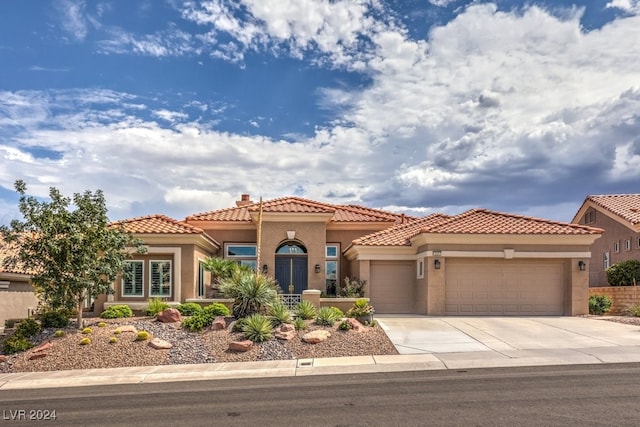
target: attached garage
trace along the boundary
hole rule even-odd
[[[377,313],[384,314],[391,314],[414,313],[414,299],[415,263],[410,261],[371,261],[371,275],[369,296],[371,302]]]
[[[565,263],[561,260],[467,259],[457,259],[453,258],[446,261],[445,291],[445,314],[450,315],[564,315]]]

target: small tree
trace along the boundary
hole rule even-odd
[[[633,286],[640,282],[640,260],[635,260],[622,261],[613,265],[606,270],[607,281],[610,286]]]
[[[141,242],[123,229],[109,225],[103,191],[75,193],[73,197],[74,210],[69,210],[71,199],[62,196],[56,188],[50,188],[50,202],[40,201],[34,197],[26,195],[26,184],[19,179],[15,184],[16,191],[20,194],[19,209],[25,221],[13,220],[10,227],[0,226],[0,233],[9,244],[17,244],[17,254],[4,260],[7,266],[20,265],[31,273],[34,288],[44,304],[53,309],[64,308],[77,308],[77,327],[82,328],[82,312],[84,303],[88,297],[114,293],[112,283],[122,271],[131,248],[140,254],[145,252]]]

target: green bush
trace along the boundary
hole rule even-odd
[[[82,334],[90,334],[94,331],[89,327],[86,327],[82,330]]]
[[[11,318],[13,319],[6,319],[4,324],[7,329],[13,328],[15,325],[21,322],[26,319],[20,318],[22,319],[15,318]]]
[[[193,302],[186,302],[188,303],[183,303],[176,306],[176,309],[180,312],[182,316],[192,316],[197,313],[203,312],[203,308],[198,304]]]
[[[97,326],[100,328],[103,328],[107,326],[107,323],[105,322],[99,322]]]
[[[211,326],[211,325],[217,316],[228,316],[230,313],[228,308],[223,304],[217,302],[206,307],[199,312],[197,312],[192,316],[184,319],[181,326],[191,331],[200,331],[207,327]]]
[[[633,286],[634,284],[640,284],[640,260],[629,260],[620,262],[609,267],[606,271],[607,280],[609,285],[614,286]]]
[[[16,353],[21,352],[33,347],[33,344],[24,337],[19,335],[14,334],[3,342],[3,353],[7,355]]]
[[[65,336],[65,331],[61,330],[56,330],[54,334],[54,337],[58,338],[61,337]]]
[[[613,299],[606,295],[591,295],[589,298],[589,313],[596,315],[601,315],[609,311],[613,303]]]
[[[315,323],[319,325],[328,326],[333,326],[335,322],[343,317],[344,313],[339,309],[335,307],[328,307],[324,306],[317,310],[317,314],[315,319]]]
[[[18,324],[16,328],[15,335],[19,335],[25,338],[29,338],[34,336],[41,331],[41,326],[36,320],[32,319],[24,319]]]
[[[284,323],[291,323],[291,313],[288,308],[283,303],[279,301],[273,304],[272,304],[267,307],[267,315],[272,322],[273,326],[277,327],[278,326]]]
[[[303,330],[307,329],[307,325],[304,319],[298,317],[298,318],[295,319],[293,323],[296,330]]]
[[[316,307],[309,301],[305,300],[296,305],[294,309],[294,313],[296,317],[306,320],[313,319],[316,315]]]
[[[169,304],[163,301],[159,298],[153,298],[148,301],[148,305],[145,313],[149,316],[154,316],[164,311],[165,309],[170,308]]]
[[[241,328],[246,338],[254,342],[263,342],[268,340],[272,337],[273,327],[270,319],[260,314],[253,314],[243,319]]]
[[[149,340],[151,336],[149,332],[144,330],[142,330],[138,332],[136,337],[136,341],[144,341]]]
[[[118,328],[117,328],[112,332],[116,335],[118,335],[122,333],[122,331]]]
[[[120,318],[133,317],[133,313],[130,307],[126,305],[116,305],[108,308],[101,313],[100,317],[110,319],[116,318]]]
[[[346,314],[348,317],[357,318],[366,316],[374,314],[374,308],[369,304],[367,300],[363,298],[364,299],[357,299],[354,303],[352,307],[348,310]]]
[[[69,322],[68,310],[49,310],[51,311],[46,311],[41,314],[40,317],[41,324],[43,328],[64,328],[68,326]]]
[[[267,276],[250,272],[241,271],[229,278],[222,281],[220,287],[220,291],[228,298],[234,299],[233,313],[236,318],[243,318],[252,314],[265,312],[266,307],[278,301],[278,297],[276,285],[273,279]]]
[[[349,298],[360,297],[364,297],[364,287],[368,281],[364,280],[359,280],[357,277],[351,278],[347,276],[344,281],[339,291],[341,296]]]
[[[114,344],[117,343],[117,339],[114,335],[113,337],[110,337],[109,342],[110,344]]]
[[[352,325],[350,324],[348,320],[344,320],[340,323],[339,328],[339,329],[344,331],[352,329]]]
[[[85,337],[81,339],[79,343],[81,345],[87,345],[91,344],[92,341],[91,340],[89,337]]]

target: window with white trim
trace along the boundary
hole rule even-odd
[[[636,247],[640,249],[640,237],[637,237],[637,245]]]
[[[144,295],[143,289],[144,277],[144,261],[126,261],[123,271],[122,280],[122,296],[126,296],[143,297]]]
[[[150,261],[150,290],[149,295],[152,297],[171,297],[172,277],[171,260],[163,260],[161,261]]]
[[[613,249],[615,253],[618,253],[620,250],[620,242],[618,241],[616,242],[614,242],[614,244]]]
[[[257,268],[257,244],[227,244],[225,247],[225,258],[232,259],[241,265],[245,265],[249,267],[254,270]]]
[[[199,259],[198,263],[198,267],[197,288],[197,297],[202,298],[206,296],[205,273],[205,267],[204,269],[205,263]]]
[[[325,277],[326,295],[337,295],[338,291],[338,281],[339,263],[338,259],[339,255],[339,245],[326,245],[325,250]]]
[[[604,252],[604,266],[603,264],[604,270],[605,270],[609,268],[610,266],[610,254],[607,250],[607,252]]]
[[[627,251],[631,250],[631,240],[630,238],[625,240],[625,250]]]
[[[420,279],[424,278],[424,258],[422,258],[417,260],[416,269],[417,267],[417,278]]]

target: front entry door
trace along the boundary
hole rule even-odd
[[[302,291],[307,289],[307,278],[308,272],[306,255],[288,256],[278,255],[275,260],[275,277],[284,293],[302,294]],[[293,285],[293,291],[292,293],[289,286]]]

